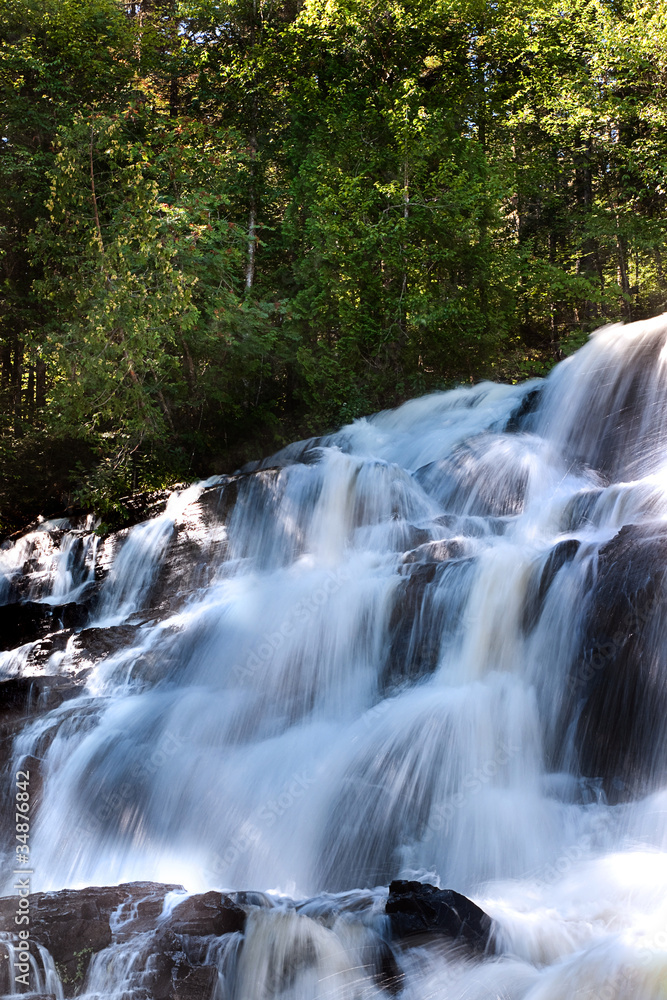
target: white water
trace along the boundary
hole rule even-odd
[[[15,745],[16,759],[45,746],[43,797],[32,837],[33,889],[151,879],[185,884],[189,890],[259,888],[299,898],[384,886],[394,877],[416,877],[467,893],[496,920],[502,957],[474,963],[433,947],[410,949],[401,956],[406,998],[565,1000],[577,996],[606,1000],[667,997],[667,776],[656,774],[650,749],[636,764],[640,793],[624,785],[616,803],[607,801],[602,775],[580,773],[576,740],[579,654],[601,547],[629,523],[667,532],[667,318],[606,330],[554,371],[520,433],[504,430],[514,411],[539,382],[510,388],[488,384],[423,398],[354,424],[322,442],[315,456],[242,479],[211,582],[189,597],[176,615],[138,627],[133,645],[94,665],[84,694],[23,731]],[[347,902],[333,916],[283,905],[255,915],[239,956],[228,941],[211,960],[237,1000],[379,997],[381,990],[356,970],[382,930],[383,890],[365,894],[365,924],[353,921]],[[102,589],[98,625],[118,624],[140,610],[159,572],[174,529],[201,494],[198,486],[174,499],[162,518],[131,530]],[[136,943],[90,969],[88,991],[103,996],[121,995],[134,967]],[[664,682],[664,600],[645,624],[656,667],[655,693]],[[555,544],[576,540],[571,553],[535,606],[535,582]],[[665,728],[655,723],[647,745],[662,746]],[[293,974],[278,982],[274,972],[293,963]]]
[[[95,559],[98,539],[94,532],[95,520],[90,516],[83,519],[80,526],[74,530],[67,519],[42,520],[36,529],[25,534],[14,544],[6,543],[0,546],[0,603],[7,603],[16,597],[11,592],[18,587],[21,599],[54,604],[65,604],[78,599],[84,589],[94,578]]]
[[[39,957],[28,952],[28,961],[24,964],[29,967],[28,977],[34,988],[34,993],[53,994],[57,1000],[64,1000],[63,987],[52,957],[46,948],[37,943],[35,949]],[[15,981],[14,977],[18,972],[26,953],[19,950],[15,937],[5,932],[0,932],[0,987],[3,991],[3,998],[21,994],[14,992]]]

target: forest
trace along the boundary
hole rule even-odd
[[[95,509],[106,523],[122,523],[127,495],[234,469],[297,438],[317,434],[422,393],[486,379],[514,382],[543,374],[606,322],[643,318],[667,308],[667,4],[629,0],[0,0],[0,533],[8,535],[37,515]]]

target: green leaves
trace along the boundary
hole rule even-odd
[[[189,239],[190,232],[180,215],[160,200],[145,150],[137,143],[128,144],[123,124],[115,119],[79,119],[60,135],[61,146],[51,173],[50,220],[41,224],[31,241],[32,250],[47,267],[47,276],[36,283],[37,294],[51,305],[52,317],[43,348],[53,379],[49,420],[52,432],[70,434],[75,426],[83,436],[97,440],[100,433],[125,437],[125,448],[132,451],[147,439],[157,440],[167,432],[171,418],[163,391],[171,376],[169,350],[179,330],[187,329],[195,320],[188,278],[174,267],[178,237]]]
[[[665,306],[667,224],[667,16],[663,5],[595,0],[372,0],[150,0],[0,0],[0,88],[3,100],[0,173],[0,450],[6,457],[27,440],[60,493],[75,488],[85,500],[119,491],[141,453],[144,483],[230,468],[289,439],[400,401],[405,395],[490,375],[515,379],[542,372],[604,319],[645,315]]]

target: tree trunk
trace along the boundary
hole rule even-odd
[[[249,292],[252,288],[254,283],[255,267],[256,224],[256,205],[254,193],[251,193],[248,228],[248,245],[245,284],[246,291]]]
[[[256,133],[254,129],[250,139],[250,182],[248,228],[248,244],[245,283],[246,293],[250,292],[254,284],[256,256],[257,205],[256,171],[257,165],[257,140]],[[252,113],[253,129],[256,122],[257,112],[256,99],[253,99]]]
[[[169,117],[173,119],[177,117],[178,113],[179,95],[179,81],[177,76],[172,75],[170,80],[169,97]]]
[[[625,241],[617,230],[616,236],[617,256],[617,266],[618,282],[624,295],[629,295],[629,283],[627,267],[627,254],[625,245]]]
[[[14,430],[15,436],[19,436],[21,432],[22,402],[23,347],[22,341],[15,336],[13,346],[12,394],[13,400]]]
[[[96,228],[100,250],[104,255],[104,246],[98,210],[95,185],[95,180],[93,158],[93,148],[94,134],[92,128],[90,133],[89,154],[90,173],[91,187],[91,198]]]
[[[38,359],[36,363],[36,385],[35,400],[36,408],[39,409],[46,405],[46,364],[43,359]]]
[[[194,394],[196,387],[196,376],[194,364],[189,350],[185,338],[181,336],[181,341],[183,349],[183,356],[185,364],[186,374],[186,380],[192,393]]]
[[[33,418],[35,409],[35,365],[31,363],[28,367],[28,378],[26,392],[25,404],[26,412],[29,418]]]
[[[8,342],[4,342],[2,346],[1,359],[1,372],[0,376],[1,384],[3,389],[8,389],[11,384],[12,378],[12,358],[11,347]]]

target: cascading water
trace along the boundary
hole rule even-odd
[[[425,945],[400,957],[406,998],[512,998],[530,1000],[654,998],[667,996],[667,710],[665,602],[667,551],[667,317],[604,330],[545,380],[514,386],[484,385],[428,396],[353,424],[324,439],[292,446],[240,477],[210,481],[175,497],[160,518],[129,530],[102,586],[94,626],[120,630],[123,640],[104,658],[91,656],[82,693],[29,725],[15,738],[13,770],[26,758],[40,761],[41,796],[32,837],[33,890],[150,879],[183,883],[191,892],[214,888],[267,890],[310,902],[257,911],[242,949],[212,942],[223,995],[245,1000],[384,996],[381,986],[356,974],[364,948],[379,946],[385,885],[394,877],[415,878],[463,891],[494,917],[498,956],[473,962]],[[96,996],[121,996],[128,987],[134,954],[126,943],[112,960],[92,964],[87,989]],[[162,578],[165,554],[175,531],[187,534],[194,553],[185,573],[173,569],[168,604],[148,606]],[[207,535],[192,516],[204,488],[218,513],[218,527]],[[51,664],[51,673],[81,668],[82,654],[70,644]],[[89,525],[85,558],[96,558]]]
[[[87,516],[75,530],[67,519],[42,521],[36,529],[22,536],[15,544],[0,547],[0,602],[6,603],[19,594],[24,599],[49,603],[64,603],[75,600],[94,577],[95,557],[98,539],[93,533],[94,521],[93,516]],[[31,571],[26,575],[26,563]],[[59,541],[59,545],[54,544],[54,540]]]

